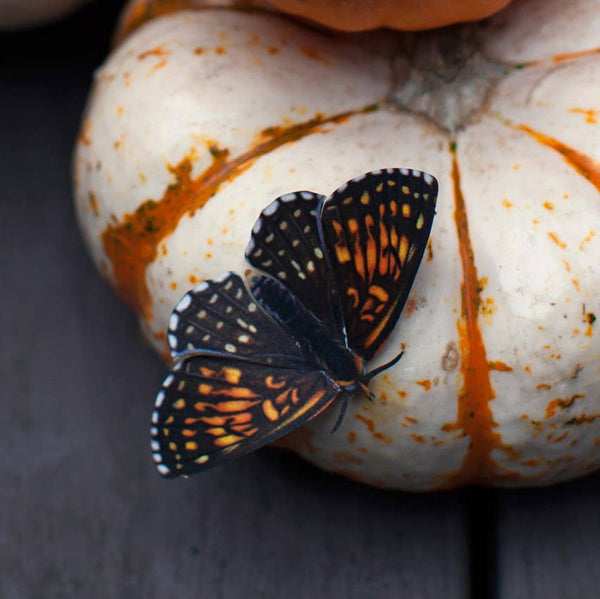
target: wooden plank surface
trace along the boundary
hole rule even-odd
[[[2,91],[0,101],[2,219],[0,223],[1,282],[0,311],[3,341],[0,347],[0,382],[3,404],[3,429],[0,444],[0,595],[3,599],[124,598],[355,598],[465,599],[469,586],[467,525],[461,493],[421,496],[381,492],[321,473],[289,455],[268,450],[186,481],[163,481],[156,473],[150,458],[148,429],[153,397],[165,368],[141,341],[134,319],[99,278],[82,246],[72,210],[69,169],[72,147],[93,70],[106,46],[118,2],[104,2],[94,4],[66,23],[2,39]]]
[[[497,599],[571,599],[600,597],[600,476],[596,475],[586,479],[548,489],[522,492],[510,491],[497,494],[496,518],[497,562],[495,569],[498,580]]]

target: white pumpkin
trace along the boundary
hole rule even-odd
[[[65,16],[89,0],[0,0],[0,30],[11,30],[24,28],[43,24]]]
[[[193,284],[229,270],[244,270],[243,254],[252,226],[262,208],[280,194],[306,188],[326,195],[346,180],[371,169],[400,165],[432,172],[441,184],[430,247],[399,323],[375,363],[387,361],[405,346],[404,359],[372,383],[376,402],[355,398],[338,432],[330,434],[339,411],[334,408],[285,439],[284,444],[317,465],[373,485],[408,490],[444,489],[468,483],[515,486],[548,484],[586,474],[600,467],[600,339],[596,317],[600,312],[600,0],[522,0],[481,26],[405,37],[399,34],[337,36],[313,31],[274,15],[219,9],[179,11],[150,20],[125,39],[98,72],[77,145],[74,164],[76,201],[80,224],[96,264],[138,316],[146,336],[162,353],[170,310]]]

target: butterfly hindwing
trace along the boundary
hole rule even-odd
[[[321,221],[324,241],[327,248],[332,273],[341,301],[348,346],[367,360],[373,357],[394,327],[406,301],[427,244],[434,215],[437,192],[437,181],[429,174],[407,169],[385,169],[357,177],[335,191],[324,203]]]
[[[249,359],[267,364],[287,365],[303,363],[304,357],[300,348],[293,338],[272,319],[260,306],[248,290],[243,279],[239,275],[230,272],[215,280],[208,280],[201,283],[183,297],[174,309],[169,322],[168,340],[174,360],[191,353],[196,353],[229,355],[233,359]]]
[[[321,371],[280,368],[225,358],[193,355],[180,362],[166,379],[156,399],[151,428],[153,457],[160,473],[167,477],[183,475],[206,469],[250,452],[272,441],[313,418],[330,405],[340,391],[335,383]]]
[[[331,285],[331,279],[325,250],[320,233],[319,223],[321,208],[325,197],[308,191],[301,191],[281,196],[263,210],[252,231],[251,239],[246,251],[246,258],[252,266],[276,279],[291,291],[300,303],[329,328],[331,334],[340,337],[342,329],[341,314],[334,309],[338,304],[338,300],[332,295],[336,288]]]

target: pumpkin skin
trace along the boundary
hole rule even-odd
[[[398,34],[342,38],[314,32],[277,16],[225,10],[176,11],[147,22],[122,42],[98,72],[73,159],[78,220],[95,262],[119,294],[139,316],[142,330],[156,349],[165,355],[165,332],[171,309],[193,284],[229,270],[244,270],[243,253],[258,213],[278,195],[303,188],[327,194],[353,176],[376,168],[403,166],[429,171],[439,180],[440,193],[430,246],[400,321],[371,368],[392,358],[404,346],[406,354],[397,365],[373,381],[374,403],[356,397],[337,433],[330,433],[338,415],[335,407],[285,439],[282,444],[323,468],[381,487],[409,490],[445,489],[467,484],[525,486],[549,484],[583,475],[600,467],[600,344],[598,332],[600,273],[600,51],[600,1],[528,1],[513,5],[467,35],[478,39],[479,52],[463,52],[465,70],[450,61],[453,76],[428,79],[431,63],[448,54],[448,37],[461,38],[461,31],[427,34],[411,58],[402,53],[406,40]],[[531,24],[543,18],[543,29]]]
[[[0,0],[0,30],[8,30],[19,29],[43,24],[67,15],[89,0]]]

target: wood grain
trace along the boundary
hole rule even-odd
[[[600,551],[600,476],[596,476],[553,488],[522,492],[506,492],[499,496],[497,518],[497,552],[498,599],[568,599],[600,597],[600,577],[598,568]]]

